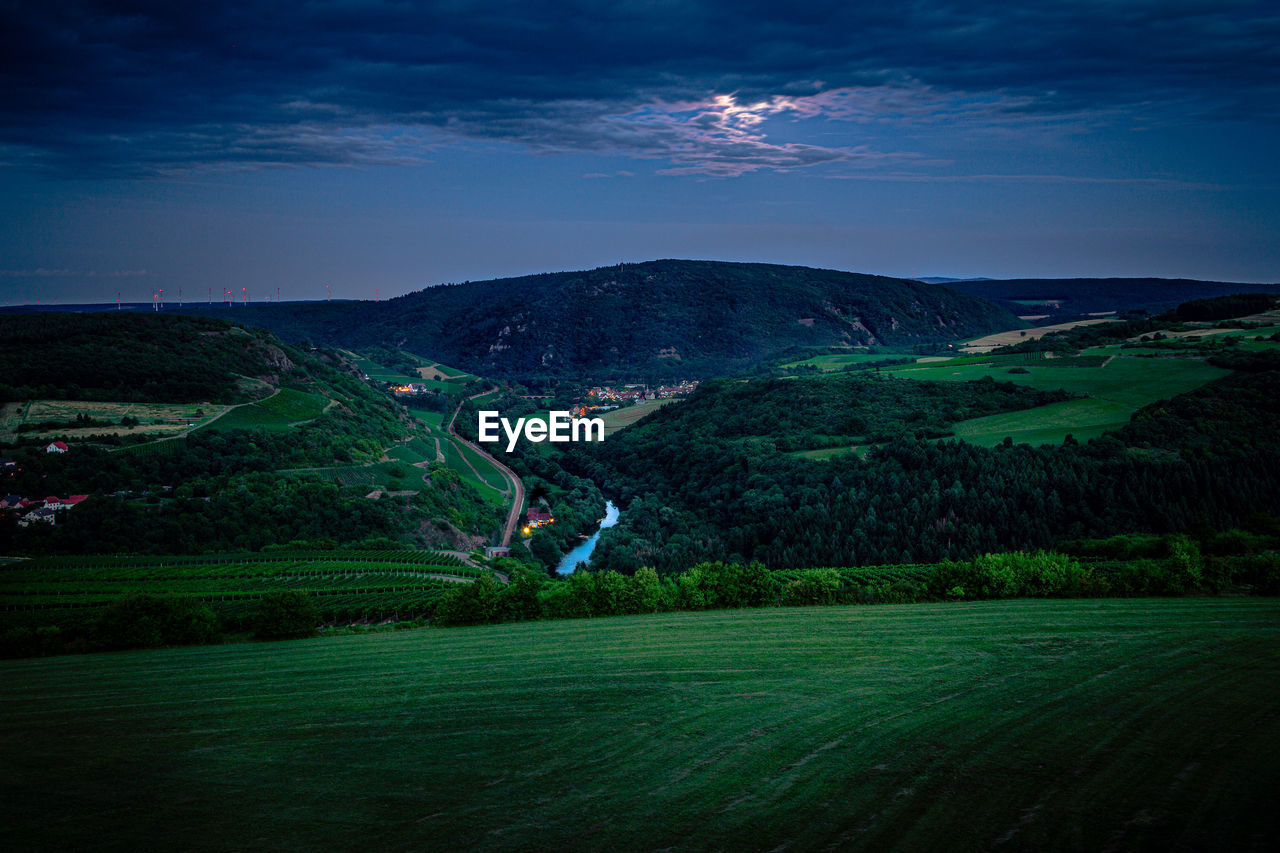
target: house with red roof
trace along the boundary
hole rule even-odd
[[[46,453],[65,453],[70,449],[64,441],[54,441],[47,445],[45,448]]]

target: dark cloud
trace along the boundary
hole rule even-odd
[[[903,4],[715,2],[364,2],[56,3],[12,1],[0,4],[0,142],[8,147],[4,160],[92,174],[309,164],[410,163],[433,146],[467,138],[512,141],[540,151],[595,151],[665,161],[669,172],[719,175],[837,163],[864,165],[898,159],[902,154],[775,139],[761,125],[769,117],[928,121],[963,115],[993,123],[1093,114],[1174,119],[1276,121],[1280,95],[1280,13],[1273,2],[1145,0],[1134,2],[963,3],[928,0]]]

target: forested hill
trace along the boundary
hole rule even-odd
[[[39,313],[0,317],[0,402],[41,398],[135,402],[199,402],[236,403],[262,396],[255,379],[273,383],[294,369],[299,354],[287,352],[280,342],[260,331],[236,327],[224,320],[188,318],[166,314],[132,314],[111,312],[94,314]]]
[[[1142,310],[1152,314],[1168,310],[1184,302],[1244,293],[1261,293],[1280,294],[1280,284],[1259,284],[1156,278],[1070,278],[1066,279],[1023,279],[956,281],[946,282],[944,286],[956,292],[987,299],[1010,309],[1018,315],[1046,315],[1044,323],[1097,313]]]
[[[483,375],[517,378],[613,376],[657,378],[707,376],[745,368],[791,347],[860,344],[908,345],[950,341],[1020,326],[1012,313],[981,299],[920,282],[804,267],[703,261],[663,260],[652,262],[434,287],[388,301],[369,303],[252,306],[236,312],[244,322],[265,326],[285,338],[355,347],[388,344]]]

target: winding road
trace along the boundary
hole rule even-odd
[[[461,436],[455,430],[455,420],[463,405],[460,401],[449,421],[446,430],[449,434],[466,445],[494,465],[512,485],[513,503],[505,525],[501,544],[505,547],[509,545],[522,511],[524,502],[524,487],[519,477],[506,465],[488,453],[476,444]],[[489,392],[473,395],[470,400]]]

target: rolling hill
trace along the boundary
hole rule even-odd
[[[1020,315],[1044,315],[1043,323],[1048,323],[1093,314],[1142,310],[1153,314],[1170,309],[1183,302],[1242,293],[1280,293],[1280,284],[1261,284],[1154,278],[1065,278],[1061,279],[952,280],[941,283],[950,290],[992,301]]]
[[[721,374],[745,368],[791,348],[879,344],[897,346],[947,342],[1020,326],[1012,313],[983,300],[936,285],[885,277],[780,265],[674,260],[661,261],[434,287],[382,302],[264,306],[251,306],[235,312],[242,322],[263,326],[288,339],[356,347],[391,345],[483,375],[516,379],[619,376],[654,379]],[[229,310],[196,308],[199,313]]]

